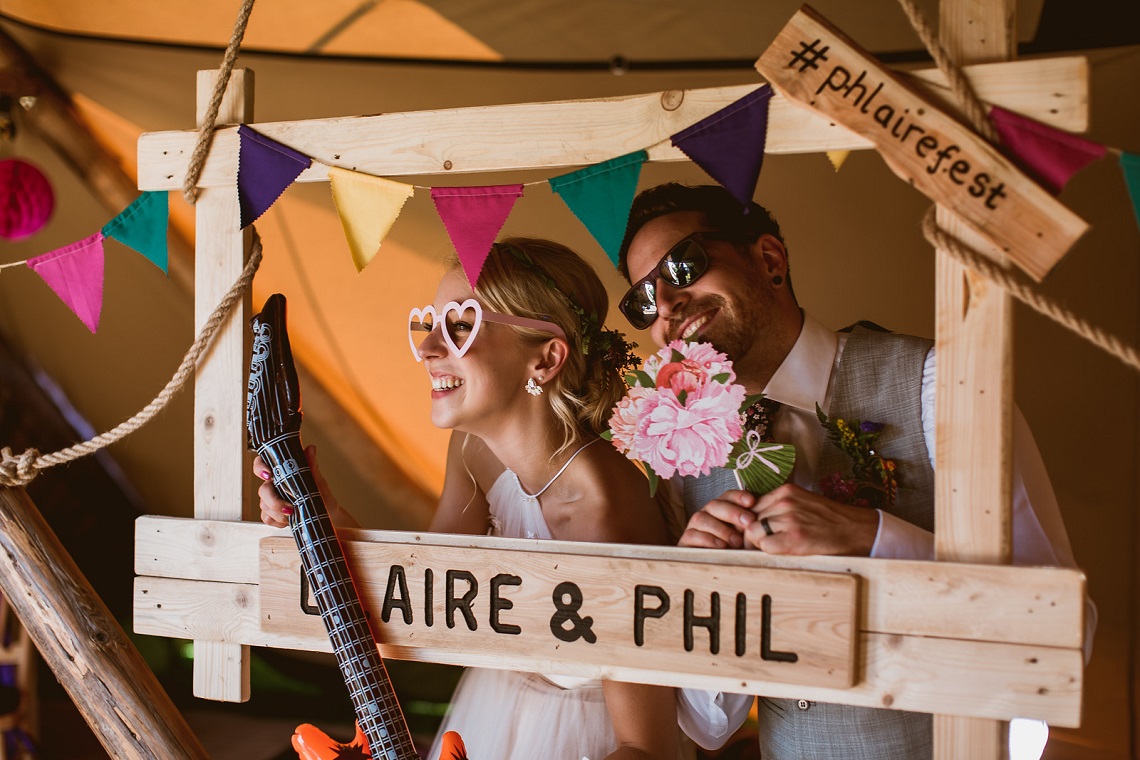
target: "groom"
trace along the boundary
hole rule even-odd
[[[882,558],[933,559],[933,453],[935,364],[932,341],[861,327],[835,334],[800,309],[792,288],[787,251],[778,225],[767,210],[752,202],[748,212],[721,186],[690,187],[671,183],[648,189],[634,200],[618,266],[632,286],[619,306],[634,327],[647,330],[658,347],[677,339],[707,341],[726,354],[746,391],[779,403],[769,428],[776,441],[795,445],[798,457],[790,481],[762,497],[737,489],[731,471],[718,470],[706,477],[680,479],[689,521],[679,543],[684,546],[761,550],[775,554],[859,555]],[[761,753],[765,760],[915,760],[932,756],[932,720],[928,714],[760,696],[759,715]],[[1023,417],[1014,414],[1014,563],[1075,566],[1047,477]],[[816,414],[816,404],[830,417],[882,423],[875,451],[893,462],[900,487],[895,498],[877,508],[840,501],[842,488],[818,492],[850,476],[850,459],[829,440]],[[720,694],[711,708],[723,714],[702,726],[683,719],[682,726],[704,747],[719,747],[744,720],[753,698]],[[1028,483],[1021,473],[1040,473]],[[1042,526],[1058,526],[1050,536]]]

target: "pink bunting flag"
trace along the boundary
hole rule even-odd
[[[991,120],[1001,137],[1003,144],[1039,182],[1054,194],[1058,194],[1067,182],[1081,169],[1104,156],[1106,151],[1104,146],[1066,132],[1061,131],[994,105],[990,113]]]
[[[103,297],[104,275],[104,234],[100,231],[87,238],[28,260],[26,265],[35,271],[94,334],[97,330],[100,319]]]
[[[523,194],[523,184],[469,187],[437,187],[431,189],[431,196],[441,219],[449,234],[470,285],[474,288],[490,250],[518,198]]]

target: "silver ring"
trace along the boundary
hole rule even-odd
[[[764,517],[759,520],[759,522],[764,531],[767,536],[772,536],[776,533],[771,527],[769,521],[767,517]]]

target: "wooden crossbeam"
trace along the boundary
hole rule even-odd
[[[595,163],[646,147],[652,161],[688,160],[686,156],[668,143],[669,136],[732,103],[760,85],[753,85],[674,91],[616,98],[479,107],[251,125],[258,131],[320,161],[299,175],[297,182],[328,181],[328,165],[384,176],[428,175],[564,167]],[[964,69],[983,99],[1064,130],[1081,131],[1087,128],[1088,76],[1086,60],[1080,56],[1036,61],[973,66]],[[770,103],[767,153],[798,153],[872,148],[870,141],[790,103],[777,94]],[[181,188],[196,135],[191,131],[146,132],[139,140],[139,188],[146,190],[172,190]],[[199,181],[199,187],[233,186],[237,171],[238,137],[233,127],[218,130]],[[943,103],[950,100],[942,76],[935,69],[911,73],[914,85]]]
[[[836,688],[609,664],[604,666],[517,650],[507,641],[484,647],[465,638],[450,646],[381,644],[385,657],[456,664],[566,673],[812,699],[823,701],[993,718],[1034,717],[1067,726],[1079,722],[1082,659],[1084,579],[1080,572],[1055,568],[1014,568],[832,557],[778,558],[755,552],[733,552],[730,559],[742,567],[806,570],[858,576],[860,584],[856,649],[858,676],[853,688]],[[331,647],[319,620],[299,614],[300,623],[278,621],[267,627],[258,567],[262,541],[286,543],[282,533],[259,524],[144,517],[136,524],[135,628],[138,633],[327,652]],[[390,564],[380,557],[400,547],[409,556],[442,546],[475,553],[472,564],[520,567],[527,555],[563,554],[567,577],[577,576],[576,562],[606,557],[650,563],[663,560],[721,567],[729,558],[723,551],[623,545],[609,545],[376,531],[343,531],[357,584],[375,615],[388,585]]]

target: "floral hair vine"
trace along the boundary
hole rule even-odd
[[[633,352],[638,344],[629,342],[620,331],[599,325],[597,312],[588,313],[563,291],[542,267],[535,262],[529,254],[514,245],[496,244],[541,278],[549,288],[559,295],[578,316],[582,338],[581,352],[587,356],[594,350],[601,351],[601,360],[604,365],[617,371],[619,375],[624,375],[626,370],[637,365],[641,359]]]

